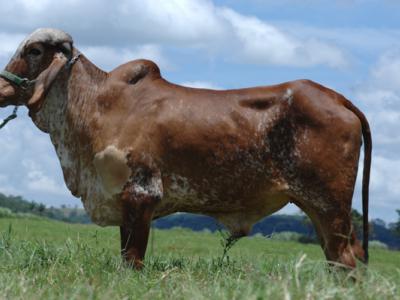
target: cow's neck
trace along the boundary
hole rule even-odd
[[[95,102],[104,85],[107,78],[107,73],[99,69],[84,56],[82,55],[72,70],[68,84],[68,95],[66,111],[68,117],[69,125],[76,130],[82,130],[87,124],[87,122],[91,122],[95,114],[96,105]]]
[[[44,131],[49,133],[53,144],[54,145],[62,167],[66,183],[68,187],[75,196],[84,196],[85,192],[80,188],[81,172],[82,168],[88,169],[87,162],[83,161],[85,157],[80,157],[81,153],[89,154],[91,150],[93,136],[94,132],[88,130],[91,126],[95,114],[94,109],[96,109],[95,101],[107,77],[107,73],[103,72],[82,55],[72,68],[72,69],[62,73],[54,83],[41,109],[36,115],[34,121],[37,126]]]
[[[85,57],[82,54],[71,70],[67,70],[58,76],[58,78],[54,83],[47,96],[40,110],[35,114],[34,123],[42,130],[52,135],[59,133],[60,127],[64,127],[66,121],[81,123],[86,120],[84,117],[89,112],[88,108],[94,107],[91,104],[95,99],[100,89],[107,77],[107,74],[98,68]],[[69,124],[75,127],[76,124]]]

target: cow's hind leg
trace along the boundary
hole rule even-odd
[[[323,210],[309,207],[304,210],[311,219],[315,227],[327,260],[333,265],[335,265],[352,268],[356,267],[356,258],[363,260],[364,254],[359,242],[356,238],[351,220],[351,209],[350,205],[337,205],[328,210]]]

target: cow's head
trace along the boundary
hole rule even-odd
[[[36,110],[40,109],[42,103],[49,89],[59,73],[72,57],[72,38],[66,33],[62,31],[54,29],[38,29],[25,39],[20,45],[3,72],[0,75],[0,107],[11,105],[26,105],[31,110]]]

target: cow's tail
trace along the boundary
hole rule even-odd
[[[367,264],[369,258],[368,249],[369,227],[368,217],[369,195],[369,188],[370,174],[371,164],[372,142],[370,127],[368,122],[364,114],[347,99],[345,102],[345,107],[352,111],[359,119],[361,123],[362,127],[362,132],[364,143],[364,165],[363,169],[362,190],[362,199],[363,221],[363,242],[362,246],[364,251],[364,263]]]

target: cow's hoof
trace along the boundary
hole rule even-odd
[[[144,264],[143,261],[139,260],[136,260],[133,265],[134,269],[137,270],[142,270],[144,268]]]
[[[137,270],[142,270],[144,268],[144,264],[142,260],[126,260],[125,258],[124,262],[127,267],[130,268]]]

